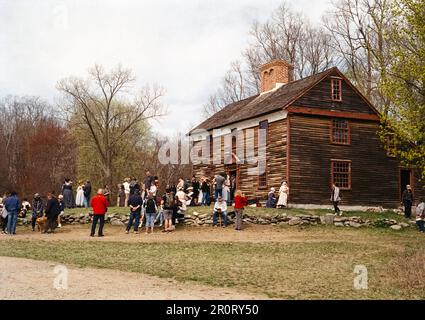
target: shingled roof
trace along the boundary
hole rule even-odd
[[[198,129],[210,130],[234,123],[260,116],[269,113],[276,111],[281,110],[289,105],[295,100],[305,93],[329,74],[338,68],[335,67],[316,74],[296,81],[294,81],[289,83],[274,91],[250,97],[245,99],[228,105],[213,115],[191,130],[190,133]]]

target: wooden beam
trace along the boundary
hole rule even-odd
[[[344,118],[351,119],[355,119],[371,121],[375,121],[379,122],[380,120],[379,116],[375,114],[353,113],[349,112],[339,111],[328,110],[317,108],[302,107],[296,106],[291,106],[286,109],[289,113],[322,116],[329,117]]]

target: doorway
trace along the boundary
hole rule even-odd
[[[407,185],[411,185],[413,190],[412,181],[412,171],[409,169],[400,169],[400,191],[399,189],[400,198],[406,187]]]

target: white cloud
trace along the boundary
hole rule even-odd
[[[62,1],[0,0],[0,94],[37,95],[52,101],[57,94],[55,87],[57,80],[70,75],[84,76],[88,67],[98,62],[109,69],[119,63],[134,70],[140,85],[146,82],[160,83],[167,91],[166,101],[170,114],[158,123],[152,123],[155,129],[164,133],[169,133],[186,129],[200,120],[200,112],[210,93],[214,91],[230,62],[240,57],[240,52],[247,44],[249,27],[254,19],[264,20],[280,4],[281,0],[208,1],[202,0],[120,1],[116,0],[100,1],[67,0]],[[328,0],[313,1],[291,0],[293,7],[301,10],[317,22],[321,14],[327,7]]]

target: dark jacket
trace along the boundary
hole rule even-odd
[[[21,205],[19,198],[16,196],[8,196],[4,203],[4,206],[8,212],[16,213],[19,212]]]
[[[409,190],[405,190],[402,195],[402,199],[403,203],[413,203],[414,200],[413,193],[408,191]]]
[[[151,186],[154,181],[154,177],[152,176],[146,176],[144,179],[144,185],[146,190],[149,190]]]
[[[136,212],[140,212],[141,210],[141,206],[143,205],[143,201],[142,197],[138,194],[133,194],[129,197],[128,204],[130,206],[135,207],[140,206],[136,211]]]
[[[149,199],[149,198],[145,201],[144,206],[146,210],[146,213],[156,213],[157,208],[156,203],[157,202],[153,199]]]
[[[43,209],[43,202],[41,198],[34,198],[32,202],[32,205],[33,211],[37,212],[41,212]]]
[[[268,199],[266,203],[266,207],[269,208],[275,208],[276,206],[276,198],[274,193],[273,192],[269,192],[268,197]]]
[[[65,205],[64,201],[59,201],[58,199],[60,211],[61,212],[65,210]]]
[[[210,186],[205,182],[203,182],[201,186],[201,189],[203,193],[210,193]]]
[[[84,196],[88,198],[89,197],[91,196],[92,186],[91,188],[91,183],[89,182],[90,183],[86,183],[83,188],[84,192]]]
[[[49,220],[53,220],[57,218],[57,217],[60,213],[61,212],[59,202],[57,198],[53,197],[47,202],[47,203],[45,212],[47,217]]]

